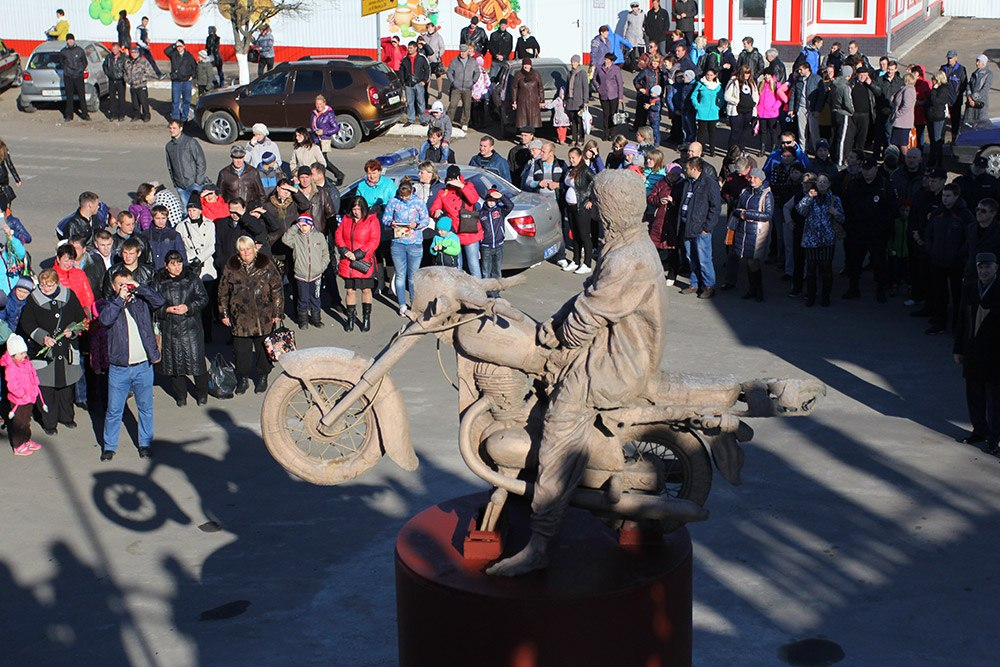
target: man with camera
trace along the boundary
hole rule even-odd
[[[162,296],[150,287],[137,283],[128,267],[120,266],[112,271],[111,282],[114,295],[100,311],[99,321],[108,331],[108,350],[110,366],[108,372],[108,406],[105,418],[101,461],[111,461],[116,453],[122,424],[122,415],[129,392],[134,393],[138,415],[138,450],[140,458],[148,458],[151,454],[151,445],[154,433],[153,388],[153,365],[159,361],[160,355],[155,338],[152,315],[166,303]]]

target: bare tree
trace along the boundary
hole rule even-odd
[[[247,54],[253,38],[260,30],[263,25],[268,24],[271,19],[280,14],[289,15],[297,15],[306,13],[312,3],[308,0],[210,0],[209,4],[214,5],[222,16],[230,21],[233,30],[234,44],[239,71],[239,81],[241,85],[249,83],[250,77]]]

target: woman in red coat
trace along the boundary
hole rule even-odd
[[[665,271],[668,285],[673,285],[680,268],[680,255],[679,250],[683,241],[678,227],[679,215],[679,205],[677,193],[681,191],[681,170],[678,164],[671,164],[667,171],[666,177],[657,182],[647,198],[647,203],[655,208],[649,230],[650,239],[657,248]]]
[[[369,331],[372,305],[372,293],[375,281],[374,274],[376,267],[376,253],[381,240],[381,227],[377,216],[369,213],[369,208],[364,198],[357,195],[351,202],[350,207],[342,217],[335,234],[335,244],[341,258],[338,265],[338,273],[345,281],[347,311],[345,330],[352,331],[357,321],[356,315],[357,289],[362,292],[362,320],[360,324],[361,331]],[[356,260],[369,263],[368,269],[361,271],[357,264],[352,265]]]
[[[435,220],[443,216],[450,217],[454,225],[460,225],[460,215],[462,210],[473,211],[480,198],[474,184],[462,178],[460,168],[456,165],[450,165],[448,169],[444,188],[440,191],[430,206],[429,213]],[[484,233],[476,215],[476,233],[458,233],[468,271],[473,277],[482,278],[479,252]],[[460,256],[459,268],[462,268],[462,256]]]

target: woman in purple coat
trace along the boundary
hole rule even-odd
[[[329,155],[332,145],[332,138],[340,132],[341,127],[332,108],[327,105],[327,101],[323,95],[317,95],[315,99],[315,107],[311,115],[310,128],[314,141],[319,144],[326,158],[327,169],[334,175],[336,185],[341,185],[346,175],[334,165]]]

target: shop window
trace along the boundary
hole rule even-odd
[[[764,20],[765,16],[765,12],[766,0],[740,0],[740,18],[744,20]]]
[[[821,6],[821,15],[824,21],[840,19],[859,19],[863,18],[864,6],[864,0],[820,0]]]

